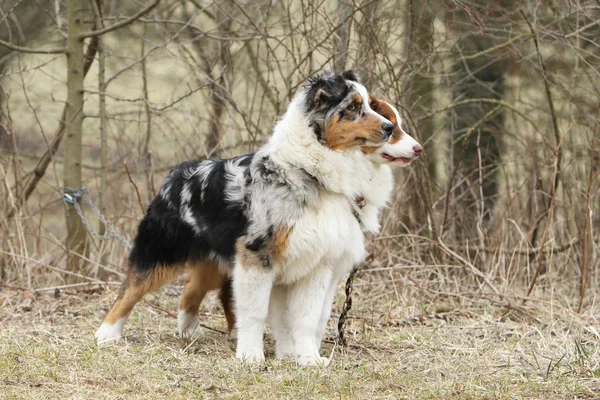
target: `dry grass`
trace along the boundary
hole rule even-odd
[[[331,367],[311,369],[299,367],[288,361],[274,361],[272,342],[267,345],[269,362],[261,367],[243,366],[234,357],[234,345],[221,333],[209,331],[197,342],[187,344],[175,336],[175,319],[159,309],[175,311],[181,288],[173,285],[147,299],[154,307],[142,302],[134,311],[126,328],[126,338],[115,345],[98,349],[91,336],[116,293],[95,286],[71,290],[33,292],[5,287],[0,297],[0,382],[2,398],[108,398],[245,398],[268,399],[276,398],[429,399],[461,398],[510,399],[554,399],[597,398],[600,394],[600,338],[597,315],[579,316],[555,304],[544,303],[500,302],[464,297],[453,300],[441,297],[424,305],[406,287],[398,296],[376,296],[363,289],[374,285],[363,285],[370,274],[364,274],[357,283],[357,304],[348,328],[351,347],[344,349],[327,344],[323,352],[334,352]],[[215,300],[203,307],[204,323],[223,330],[225,323]],[[341,294],[336,305],[341,306]]]

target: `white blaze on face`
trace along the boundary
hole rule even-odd
[[[387,102],[386,104],[388,104],[395,114],[398,127],[401,130],[402,134],[399,140],[393,143],[385,143],[378,152],[381,154],[386,154],[396,159],[401,159],[405,158],[409,160],[397,160],[400,161],[405,161],[409,163],[420,154],[415,153],[415,148],[421,148],[420,144],[413,138],[409,134],[405,132],[402,126],[402,120],[397,109]]]
[[[407,133],[404,130],[402,126],[402,120],[397,109],[390,104],[379,99],[373,98],[374,109],[388,119],[394,124],[394,130],[391,139],[373,152],[363,149],[372,162],[402,166],[410,165],[409,164],[422,153],[423,149],[421,145]]]
[[[382,122],[380,123],[391,122],[379,114],[372,109],[369,104],[369,97],[367,89],[361,84],[356,82],[350,82],[354,86],[362,98],[365,111],[366,114],[374,116]]]

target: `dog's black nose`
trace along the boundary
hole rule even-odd
[[[384,134],[384,140],[386,141],[391,137],[393,130],[394,126],[391,122],[385,121],[387,122],[383,122],[381,126],[383,130]]]

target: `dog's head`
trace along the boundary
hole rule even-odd
[[[377,147],[363,146],[362,150],[373,162],[382,163],[386,163],[399,166],[407,166],[423,152],[423,147],[402,129],[402,120],[397,109],[388,103],[370,94],[369,99],[370,106],[373,110],[394,124],[391,138],[381,146]]]
[[[357,146],[374,147],[381,146],[391,137],[394,126],[388,119],[377,113],[370,107],[368,93],[354,72],[348,71],[341,74],[335,73],[327,73],[311,78],[304,86],[305,95],[304,107],[312,128],[319,141],[331,149],[341,151]]]

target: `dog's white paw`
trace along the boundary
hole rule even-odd
[[[297,356],[296,357],[296,361],[299,365],[304,366],[328,366],[330,362],[330,359],[325,357],[317,356],[313,356],[299,355]]]
[[[204,330],[202,328],[199,324],[199,317],[196,315],[189,314],[184,311],[179,311],[177,320],[178,326],[178,333],[181,338],[190,340],[194,340],[200,337],[204,334]]]
[[[251,350],[241,353],[236,353],[236,357],[245,363],[250,364],[257,364],[262,363],[266,360],[265,359],[263,351],[259,350]]]
[[[294,355],[295,351],[295,348],[293,340],[285,338],[276,341],[275,351],[277,359],[282,359],[287,358]]]
[[[237,328],[233,328],[228,334],[227,336],[228,340],[234,341],[237,340],[238,336],[238,332]]]
[[[110,344],[115,342],[122,337],[123,326],[126,319],[121,319],[113,324],[103,323],[94,335],[97,345],[103,345]]]

